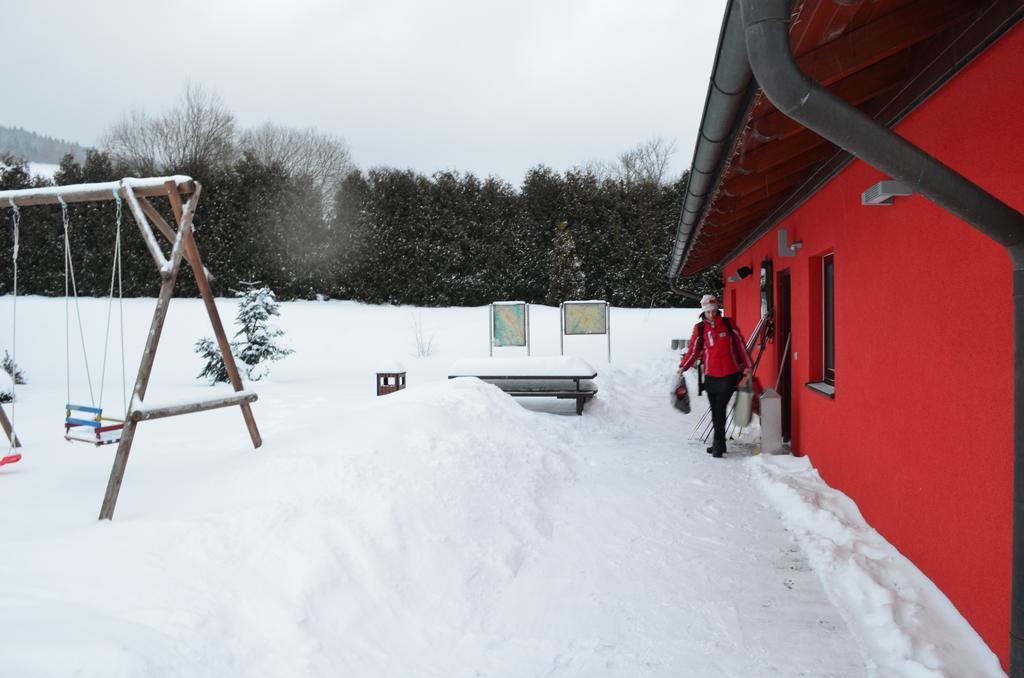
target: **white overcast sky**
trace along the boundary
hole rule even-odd
[[[498,176],[518,185],[526,169],[540,163],[561,170],[589,160],[612,160],[621,151],[655,135],[677,141],[674,172],[689,165],[726,0],[259,0],[181,0],[159,3],[142,0],[1,0],[7,65],[3,75],[0,123],[95,146],[109,124],[134,107],[156,114],[172,105],[189,82],[218,93],[244,128],[267,121],[299,127],[311,126],[346,139],[359,166],[389,165],[427,172],[448,168]]]

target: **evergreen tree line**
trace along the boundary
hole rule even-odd
[[[333,298],[379,303],[437,306],[480,305],[499,299],[554,304],[569,298],[603,299],[622,307],[677,306],[688,303],[669,292],[665,274],[685,187],[685,176],[672,182],[582,168],[560,173],[542,166],[529,170],[519,188],[492,176],[483,180],[470,173],[438,172],[431,176],[396,168],[351,169],[325,198],[324,185],[283,163],[243,150],[224,163],[196,162],[159,168],[162,174],[189,174],[204,186],[194,224],[204,263],[214,275],[214,294],[228,297],[255,280],[272,288],[281,300]],[[21,209],[19,294],[58,296],[65,293],[63,225],[59,206],[35,206]],[[79,295],[104,296],[109,290],[115,238],[115,203],[69,204],[69,239]],[[124,296],[155,296],[161,280],[126,205],[122,219]],[[111,181],[138,173],[132,166],[106,152],[90,149],[81,162],[68,153],[53,180],[58,185]],[[3,205],[0,233],[0,294],[11,292],[12,210]],[[25,164],[9,156],[0,170],[0,190],[46,185],[48,181],[30,177]],[[178,294],[197,295],[191,271],[183,265]],[[713,271],[698,285],[704,290],[720,286],[720,276]],[[166,200],[153,200],[166,212]]]

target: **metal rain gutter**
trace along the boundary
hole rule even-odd
[[[699,302],[703,295],[701,295],[678,287],[675,276],[669,279],[670,289],[673,293],[688,299]]]
[[[1024,215],[809,79],[797,66],[789,45],[790,0],[738,0],[742,8],[746,45],[753,72],[761,89],[778,110],[857,157],[903,183],[1005,247],[1009,253],[1013,269],[1014,344],[1014,471],[1012,574],[1010,647],[1010,678],[1024,678]]]
[[[700,127],[700,134],[695,148],[675,242],[672,252],[668,273],[671,289],[678,294],[683,292],[676,285],[675,280],[683,266],[697,231],[697,226],[719,177],[725,154],[729,151],[737,117],[742,114],[749,93],[752,77],[747,55],[738,0],[731,0],[726,9]]]

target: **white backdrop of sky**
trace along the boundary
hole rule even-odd
[[[6,53],[18,66],[5,72],[0,123],[94,146],[108,127],[131,108],[158,113],[172,106],[189,82],[219,94],[244,128],[267,122],[318,129],[346,139],[359,166],[390,165],[426,172],[449,169],[499,176],[517,185],[527,169],[540,163],[561,170],[592,160],[607,161],[648,138],[660,136],[677,142],[672,171],[679,174],[690,162],[726,0],[180,0],[174,4],[119,0],[1,0]]]

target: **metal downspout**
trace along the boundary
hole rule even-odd
[[[1024,248],[1024,215],[820,86],[799,70],[789,46],[790,0],[740,0],[748,57],[758,85],[778,110],[857,157],[903,183],[1008,249],[1013,269],[1014,345],[1014,434],[1012,579],[1010,645],[1010,678],[1024,678],[1024,416]]]
[[[669,279],[670,286],[670,290],[675,294],[694,301],[700,301],[701,295],[683,289],[678,287],[675,276]]]

